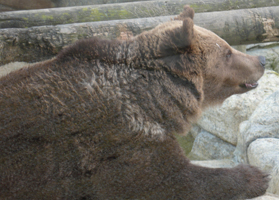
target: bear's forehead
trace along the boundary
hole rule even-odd
[[[224,46],[228,47],[229,45],[227,42],[211,31],[196,25],[194,25],[194,32],[202,37],[202,38],[207,39],[209,40],[207,41],[215,44],[216,43],[220,46]],[[164,32],[168,30],[173,30],[179,28],[181,28],[183,23],[181,20],[174,20],[162,24],[156,27],[156,28],[152,30],[157,33],[160,32]]]
[[[194,29],[195,33],[203,37],[204,38],[210,38],[210,41],[216,43],[220,46],[229,46],[229,44],[224,40],[217,35],[211,31],[196,25],[194,25]]]

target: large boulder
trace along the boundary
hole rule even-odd
[[[192,128],[191,133],[195,138],[194,144],[191,152],[188,156],[192,159],[201,160],[206,159],[211,160],[202,162],[197,160],[195,164],[200,164],[204,166],[218,167],[224,165],[229,165],[233,166],[238,163],[247,163],[258,167],[269,174],[270,174],[271,180],[269,185],[268,192],[275,194],[279,194],[279,121],[279,75],[272,71],[267,71],[259,83],[259,88],[246,94],[239,95],[235,95],[226,100],[220,108],[210,109],[205,112],[201,120]],[[276,199],[279,197],[266,196],[257,199],[261,200],[270,199]],[[219,160],[229,158],[233,155],[232,162],[225,160],[225,162]],[[217,159],[220,161],[211,161]]]
[[[266,195],[259,197],[251,199],[252,200],[279,200],[279,196],[278,196],[271,194],[266,194]]]
[[[195,139],[192,150],[191,151],[189,155],[188,153],[188,157],[193,160],[211,160],[229,158],[231,157],[235,149],[235,146],[229,143],[228,143],[212,134],[204,130],[202,130],[197,136]]]
[[[247,49],[246,53],[250,55],[262,55],[266,57],[266,66],[264,66],[268,69],[275,70],[273,71],[279,72],[279,42],[274,42],[270,43],[263,43],[257,44],[247,45]]]
[[[267,191],[279,195],[279,139],[273,138],[262,138],[256,140],[249,145],[248,150],[248,160],[251,165],[258,166],[261,170],[265,171],[271,175],[271,180],[269,184],[269,187]],[[277,129],[277,136],[279,136],[279,129]],[[277,122],[277,126],[279,126],[278,124]]]
[[[254,141],[259,138],[279,138],[279,90],[275,92],[263,101],[260,104],[248,120],[243,122],[240,126],[240,131],[238,137],[237,147],[234,153],[234,158],[236,162],[245,163],[249,163],[247,155],[247,149],[249,145]],[[278,82],[277,87],[279,86]]]
[[[11,72],[12,71],[22,68],[24,66],[28,65],[28,63],[24,62],[12,62],[14,63],[5,64],[7,65],[0,66],[0,77],[3,76],[4,76]]]
[[[229,98],[225,100],[221,107],[211,108],[204,112],[200,120],[198,121],[197,126],[202,129],[199,131],[205,130],[210,133],[233,145],[237,145],[237,138],[239,134],[239,127],[240,123],[249,119],[253,112],[261,101],[268,96],[277,90],[279,85],[279,77],[275,72],[270,70],[266,70],[264,76],[260,79],[258,88],[247,93],[239,95],[234,95]],[[197,132],[196,126],[192,132]],[[192,134],[194,135],[194,137],[197,133]]]

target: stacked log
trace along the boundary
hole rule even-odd
[[[9,27],[0,29],[0,65],[15,61],[35,62],[47,59],[53,57],[64,47],[74,42],[79,39],[95,36],[106,38],[113,38],[126,39],[142,32],[153,28],[159,24],[170,20],[179,13],[185,3],[184,0],[176,0],[169,3],[160,1],[124,3],[120,4],[101,5],[81,7],[29,11],[32,20],[27,20],[24,23],[24,15],[28,15],[26,11],[14,12],[8,12],[0,16],[1,20],[0,26]],[[195,24],[211,30],[226,40],[230,45],[248,44],[262,42],[278,41],[279,35],[279,6],[256,8],[248,8],[256,5],[250,4],[246,1],[248,9],[196,13],[194,20]],[[98,15],[96,14],[88,18],[80,11],[86,8],[91,12],[93,8],[98,8],[100,12],[103,9],[103,16],[112,16],[112,11],[108,12],[109,8],[117,10],[123,10],[144,8],[143,4],[151,9],[162,8],[158,17],[153,12],[147,17],[140,16],[140,18],[135,17],[136,12],[129,10],[135,15],[129,17],[126,15],[116,15],[121,19],[113,20],[109,18],[102,18],[91,20]],[[56,15],[58,23],[64,22],[58,16],[63,16],[67,10],[73,12],[65,20],[65,24],[55,25],[51,25],[52,22],[40,20],[34,21],[41,18],[36,16],[43,16],[48,12]],[[264,1],[268,3],[279,5],[279,1]],[[214,0],[217,2],[226,2],[223,0]],[[73,20],[71,24],[66,20]],[[205,1],[208,5],[210,5],[209,1]],[[78,18],[78,16],[84,16],[84,18]],[[139,15],[143,10],[136,13]],[[164,7],[166,12],[162,12]],[[219,9],[215,4],[216,10]],[[196,0],[191,2],[200,2]],[[108,20],[106,21],[97,21],[99,20]],[[230,6],[225,9],[230,9]],[[197,12],[202,12],[197,9]],[[146,13],[151,13],[147,10]],[[35,26],[36,24],[41,26]]]
[[[49,9],[31,10],[12,12],[8,12],[0,14],[0,28],[25,28],[35,26],[52,25],[76,23],[103,21],[126,19],[143,18],[150,17],[176,15],[182,11],[184,5],[188,4],[194,9],[196,13],[206,12],[221,11],[239,9],[246,9],[258,7],[262,7],[279,6],[279,0],[261,0],[257,1],[251,0],[234,1],[222,0],[203,1],[193,0],[174,0],[170,1],[160,0],[155,0],[157,1],[136,2],[112,4],[90,5]],[[63,1],[56,1],[63,5],[73,5],[74,5],[74,0],[64,0],[64,4]],[[92,0],[88,0],[85,2],[91,3]],[[39,5],[44,6],[44,3]],[[80,5],[81,2],[76,4]],[[36,4],[32,5],[36,7]],[[98,2],[94,1],[97,4]],[[103,0],[99,2],[105,1]]]

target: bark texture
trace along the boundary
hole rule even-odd
[[[80,23],[52,26],[43,26],[27,28],[4,29],[0,30],[0,65],[14,61],[34,62],[44,60],[52,57],[65,46],[70,44],[79,39],[95,36],[106,38],[114,38],[125,39],[138,34],[146,30],[150,30],[159,24],[170,20],[173,16],[164,16],[160,17],[132,19],[85,23]],[[210,30],[214,32],[232,45],[248,44],[262,42],[278,41],[279,35],[279,7],[265,7],[263,8],[247,9],[217,12],[201,13],[197,13],[194,20],[195,24]]]
[[[175,0],[171,1],[160,0],[156,1],[136,2],[96,5],[91,5],[75,7],[71,7],[22,11],[18,12],[8,12],[0,14],[0,28],[23,28],[35,26],[64,24],[112,20],[121,19],[127,19],[162,16],[175,15],[179,14],[182,10],[183,6],[186,4],[190,5],[194,9],[196,13],[204,12],[221,11],[236,9],[240,8],[245,9],[258,7],[275,6],[279,6],[279,0],[261,0],[257,1],[251,0],[232,1],[224,0],[202,1],[192,0]],[[58,6],[72,6],[81,5],[82,2],[75,4],[68,0],[69,4],[60,4],[64,2],[57,2]],[[87,4],[91,4],[88,0]]]

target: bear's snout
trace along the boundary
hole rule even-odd
[[[266,63],[266,58],[263,56],[258,56],[259,61],[262,67],[264,67]]]

